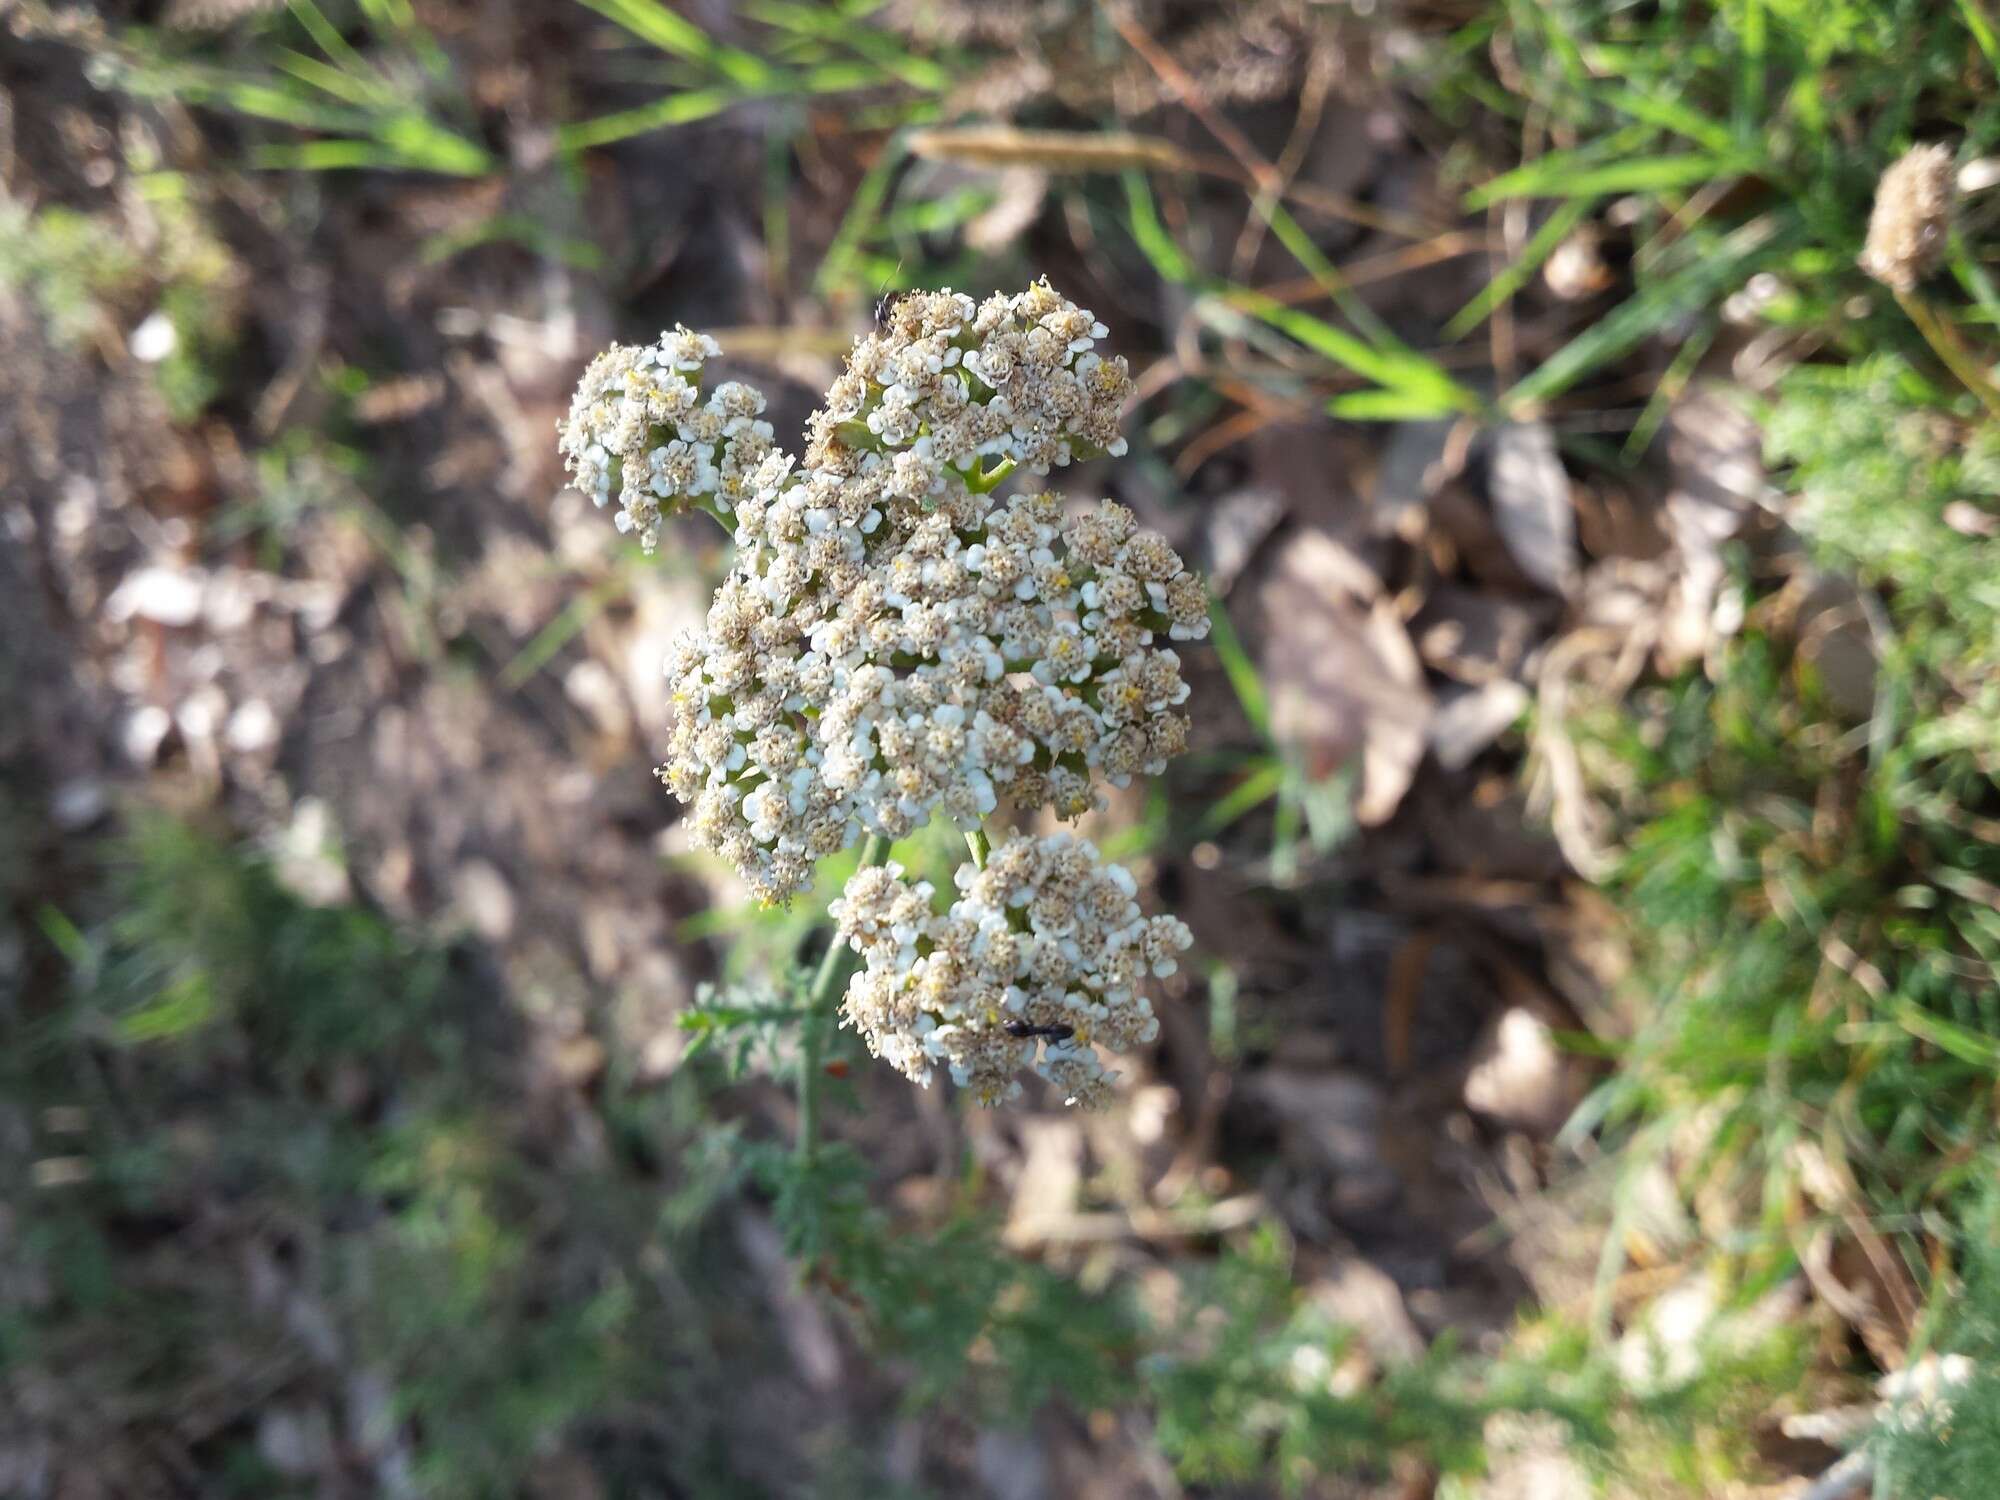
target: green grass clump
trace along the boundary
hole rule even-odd
[[[1799,663],[1774,639],[1755,633],[1727,648],[1721,680],[1687,679],[1666,690],[1657,705],[1658,746],[1627,739],[1630,810],[1643,813],[1627,838],[1628,856],[1611,885],[1626,910],[1647,1017],[1601,1101],[1611,1120],[1668,1126],[1620,1138],[1666,1145],[1677,1126],[1700,1120],[1707,1139],[1683,1169],[1711,1195],[1733,1182],[1747,1204],[1742,1227],[1776,1239],[1768,1248],[1784,1259],[1800,1217],[1825,1211],[1801,1200],[1800,1148],[1810,1146],[1861,1187],[1857,1211],[1884,1224],[1904,1249],[1913,1276],[1924,1277],[1920,1216],[1951,1205],[1966,1184],[1966,1162],[1995,1132],[1987,1101],[2000,1075],[2000,940],[1989,895],[2000,872],[2000,849],[1938,815],[1964,805],[1964,768],[1918,762],[1898,751],[1871,764],[1867,743],[1815,702]]]
[[[1991,1176],[2000,1136],[2000,796],[1995,777],[1996,547],[1978,520],[1992,504],[1995,429],[1962,392],[1929,384],[1900,359],[1887,355],[1849,367],[1806,367],[1786,379],[1768,417],[1769,444],[1803,548],[1777,558],[1792,583],[1754,603],[1746,631],[1712,651],[1708,665],[1605,716],[1589,754],[1625,821],[1625,859],[1609,883],[1628,920],[1636,1033],[1575,1129],[1601,1124],[1612,1167],[1631,1182],[1650,1162],[1669,1165],[1708,1241],[1748,1294],[1801,1270],[1816,1240],[1848,1245],[1873,1272],[1876,1316],[1892,1341],[1915,1340],[1933,1323],[1981,1339],[1977,1297],[1990,1295]],[[1898,1442],[1890,1495],[1971,1495],[1963,1475],[1991,1473],[2000,1448],[1984,1373],[1936,1443]],[[1809,560],[1860,583],[1816,612]],[[1845,687],[1822,673],[1828,629],[1847,631]],[[1953,1286],[1962,1274],[1974,1315]],[[1623,1251],[1614,1231],[1606,1270]]]
[[[236,339],[238,272],[232,259],[173,174],[151,173],[143,177],[156,252],[143,256],[134,248],[131,229],[114,213],[93,214],[58,205],[33,210],[17,202],[0,202],[0,286],[24,292],[52,343],[69,352],[124,342],[128,330],[153,311],[165,317],[173,329],[173,348],[151,368],[173,419],[190,423],[220,394]]]
[[[1955,750],[1982,751],[1987,769],[2000,737],[2000,526],[1991,520],[2000,496],[2000,422],[1974,420],[1967,400],[1933,384],[1899,358],[1881,356],[1847,367],[1806,366],[1788,376],[1768,423],[1770,456],[1792,466],[1791,486],[1799,497],[1789,516],[1824,564],[1891,593],[1897,616],[1894,638],[1884,642],[1909,693],[1883,703],[1886,713],[1902,715],[1917,753],[1934,756]],[[1888,739],[1902,726],[1892,721],[1879,731]]]
[[[8,1017],[0,1074],[33,1138],[9,1144],[6,1170],[34,1181],[33,1208],[6,1257],[31,1293],[0,1314],[0,1386],[34,1391],[55,1374],[98,1404],[50,1427],[57,1458],[141,1492],[167,1471],[201,1476],[201,1493],[247,1497],[293,1493],[260,1448],[260,1426],[275,1397],[241,1375],[246,1358],[283,1373],[286,1402],[317,1399],[341,1439],[406,1470],[429,1496],[507,1495],[580,1417],[607,1412],[617,1394],[662,1399],[672,1377],[635,1357],[671,1359],[703,1336],[682,1308],[665,1315],[661,1278],[645,1268],[657,1230],[657,1187],[599,1165],[565,1169],[526,1148],[488,986],[476,985],[451,953],[354,904],[312,905],[285,887],[268,857],[181,819],[149,815],[115,846],[81,922],[43,908],[38,922],[68,982]],[[381,1381],[388,1406],[364,1440],[346,1394],[355,1371]],[[284,1266],[279,1286],[246,1291],[246,1266],[259,1259]],[[93,1424],[107,1403],[122,1412],[129,1443]],[[686,1424],[701,1433],[714,1414],[697,1408]]]
[[[1679,348],[1667,378],[1639,420],[1637,449],[1722,328],[1725,303],[1760,273],[1769,273],[1755,318],[1853,358],[1881,349],[1915,351],[1922,341],[1887,293],[1858,270],[1878,174],[1912,142],[1943,140],[1965,161],[2000,142],[1999,49],[1982,0],[1823,0],[1742,0],[1638,6],[1607,0],[1544,5],[1532,0],[1501,0],[1411,62],[1410,82],[1448,123],[1469,130],[1468,140],[1519,120],[1521,162],[1475,185],[1469,207],[1529,199],[1549,206],[1523,255],[1462,311],[1450,331],[1465,334],[1522,289],[1574,227],[1615,217],[1610,239],[1630,258],[1633,290],[1614,306],[1592,305],[1559,346],[1500,399],[1510,409],[1556,400],[1663,334]],[[2000,306],[1988,274],[1962,241],[1947,256],[1947,271],[1977,306],[1971,320],[1990,326]]]
[[[1938,1353],[1971,1361],[1969,1377],[1948,1386],[1941,1400],[1907,1402],[1889,1409],[1872,1441],[1878,1469],[1889,1494],[1936,1500],[1981,1500],[1992,1493],[1993,1476],[2000,1471],[2000,1190],[1993,1186],[2000,1161],[1989,1160],[1985,1166],[1986,1185],[1962,1246],[1963,1284],[1937,1320]]]

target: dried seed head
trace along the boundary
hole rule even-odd
[[[1936,144],[1914,147],[1884,172],[1879,184],[1860,266],[1867,274],[1899,293],[1908,293],[1938,266],[1944,255],[1956,188],[1951,149]]]

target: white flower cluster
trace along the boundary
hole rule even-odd
[[[1092,781],[1157,773],[1187,742],[1178,654],[1158,639],[1198,639],[1207,632],[1206,591],[1170,546],[1112,501],[1070,518],[1053,494],[994,499],[984,493],[986,473],[944,465],[932,443],[942,403],[960,414],[1003,407],[1002,398],[959,373],[969,362],[1022,397],[1050,389],[1053,375],[1095,358],[1088,346],[1101,326],[1042,286],[982,308],[945,292],[899,303],[890,333],[863,340],[833,395],[851,417],[814,416],[813,466],[799,472],[786,455],[771,453],[732,505],[738,554],[701,631],[680,640],[668,664],[674,725],[661,778],[692,810],[693,841],[727,859],[762,900],[782,900],[809,883],[813,862],[872,833],[900,839],[940,810],[970,828],[1004,797],[1017,808],[1077,816],[1097,805]],[[1011,405],[999,447],[964,461],[1067,458],[1071,436],[1039,397]],[[856,366],[933,373],[920,395],[858,375]],[[886,423],[900,450],[870,426],[885,410],[920,413],[915,426]],[[1111,413],[1087,401],[1075,419],[1104,439]],[[1097,362],[1105,392],[1130,386],[1122,363]]]
[[[653,547],[662,516],[690,506],[710,511],[734,533],[736,556],[701,629],[679,639],[667,665],[674,724],[661,778],[691,808],[692,841],[729,861],[760,900],[781,902],[810,884],[817,861],[870,835],[899,840],[942,811],[969,830],[1005,801],[1074,818],[1097,805],[1094,783],[1157,773],[1188,741],[1177,642],[1207,635],[1206,590],[1167,542],[1109,499],[1071,513],[1055,493],[992,498],[999,481],[1018,467],[1040,475],[1080,457],[1123,453],[1117,418],[1132,385],[1125,362],[1094,351],[1105,327],[1043,283],[980,303],[948,291],[901,298],[880,331],[860,340],[810,425],[804,463],[774,448],[759,393],[731,382],[703,395],[700,373],[718,346],[681,328],[647,349],[615,348],[589,366],[560,438],[575,483],[603,504],[618,493],[620,526]],[[1013,1073],[1031,1064],[1077,1103],[1102,1103],[1109,1084],[1094,1047],[1130,1048],[1158,1032],[1139,979],[1169,973],[1190,935],[1176,919],[1140,917],[1131,877],[1067,834],[1009,841],[983,867],[959,870],[960,900],[941,916],[895,865],[862,870],[835,906],[843,937],[868,957],[844,1009],[876,1053],[925,1082],[938,1063],[989,1104],[1019,1091]]]
[[[1099,1062],[1096,1046],[1121,1050],[1153,1041],[1160,1028],[1149,1001],[1137,991],[1144,977],[1172,975],[1192,936],[1178,918],[1141,916],[1131,875],[1120,866],[1103,864],[1092,844],[1059,832],[1043,838],[1018,836],[994,849],[982,869],[964,865],[956,874],[960,897],[943,915],[933,910],[931,884],[905,882],[903,867],[893,863],[859,870],[832,909],[840,937],[865,957],[865,968],[850,982],[842,1012],[872,1050],[914,1081],[928,1086],[937,1065],[988,1105],[1019,1095],[1018,1071],[1028,1066],[1063,1089],[1069,1103],[1097,1108],[1107,1100],[1112,1077]]]
[[[617,494],[619,530],[636,533],[646,552],[655,549],[661,517],[692,506],[726,509],[748,494],[748,479],[772,451],[773,427],[760,419],[766,404],[762,393],[740,382],[722,382],[704,396],[699,378],[704,364],[722,353],[715,339],[680,327],[646,347],[615,345],[592,361],[579,384],[567,420],[558,424],[559,446],[572,481],[601,508]]]
[[[976,459],[998,456],[1042,476],[1078,456],[1121,455],[1127,450],[1117,425],[1132,384],[1123,358],[1104,359],[1093,350],[1106,327],[1041,281],[1013,298],[996,294],[981,304],[951,291],[906,296],[895,302],[882,331],[860,340],[809,428],[808,466],[845,474],[874,467],[856,457],[870,451],[890,458],[903,477],[892,488],[914,499],[943,487],[947,469],[963,475]],[[919,474],[931,481],[928,492],[917,484]]]

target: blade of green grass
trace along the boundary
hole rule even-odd
[[[1529,241],[1518,258],[1503,268],[1447,323],[1443,335],[1453,341],[1468,335],[1518,292],[1577,225],[1583,221],[1596,205],[1595,197],[1576,197],[1559,204]]]
[[[1747,134],[1755,130],[1766,114],[1766,55],[1768,39],[1764,0],[1743,0],[1743,12],[1738,30],[1741,42],[1741,51],[1736,81],[1734,118],[1739,129]]]
[[[1601,96],[1605,103],[1638,120],[1680,135],[1718,156],[1726,156],[1737,152],[1738,142],[1729,128],[1679,100],[1645,93],[1635,88],[1620,87],[1605,90]]]
[[[762,59],[742,50],[717,43],[701,27],[656,0],[580,0],[584,5],[665,52],[714,68],[735,83],[750,88],[775,89],[781,81],[778,74]]]
[[[777,28],[839,44],[874,63],[878,69],[914,89],[934,93],[948,89],[954,82],[954,73],[934,60],[914,54],[887,33],[861,25],[832,8],[798,3],[793,0],[758,0],[743,7],[744,15]]]
[[[1597,167],[1579,168],[1562,154],[1552,154],[1493,180],[1467,194],[1467,208],[1480,208],[1501,200],[1535,197],[1567,198],[1628,193],[1656,193],[1703,184],[1718,178],[1740,175],[1754,166],[1742,154],[1701,152],[1648,157],[1617,162]]]
[[[1712,327],[1698,330],[1687,339],[1659,380],[1622,450],[1622,457],[1635,462],[1648,446],[1690,377],[1715,340],[1717,329]]]
[[[251,154],[252,164],[260,168],[316,171],[350,169],[422,170],[442,171],[446,170],[412,158],[402,151],[376,140],[331,139],[291,145],[271,145],[255,148]],[[478,175],[453,172],[448,175]]]
[[[805,94],[822,94],[845,93],[879,86],[884,82],[880,69],[867,61],[837,60],[816,65],[805,70],[791,87],[792,91]]]
[[[901,138],[896,137],[886,144],[857,187],[848,209],[814,276],[813,288],[816,295],[826,296],[834,292],[848,279],[850,271],[879,215],[895,173],[906,157],[906,148]]]
[[[1286,767],[1274,756],[1262,756],[1255,768],[1247,774],[1227,793],[1210,807],[1198,826],[1199,837],[1213,837],[1278,794],[1287,773]]]
[[[1369,389],[1341,394],[1328,400],[1325,408],[1329,414],[1343,420],[1358,422],[1396,422],[1434,419],[1449,414],[1450,409],[1442,408],[1434,397],[1384,389]]]
[[[563,125],[556,130],[556,146],[561,153],[570,154],[664,128],[687,124],[716,114],[750,96],[731,88],[680,91],[634,109]]]
[[[505,666],[499,674],[499,684],[505,691],[517,690],[538,672],[597,615],[630,591],[630,579],[622,573],[615,573],[573,601],[531,639]]]
[[[1584,331],[1506,393],[1498,405],[1510,417],[1563,393],[1592,371],[1621,356],[1649,336],[1677,320],[1708,310],[1748,275],[1760,259],[1780,253],[1797,234],[1797,221],[1769,214],[1740,227],[1717,243],[1700,247],[1690,265],[1646,287]]]
[[[1904,999],[1896,1006],[1895,1019],[1904,1030],[1960,1060],[1985,1070],[2000,1071],[2000,1044],[1991,1038],[1976,1033],[1925,1010],[1912,1000]]]
[[[370,123],[366,114],[349,108],[336,108],[272,85],[226,76],[190,78],[182,82],[181,95],[190,102],[215,104],[252,117],[304,128],[337,131],[365,131]]]
[[[1481,409],[1480,399],[1433,362],[1414,352],[1385,349],[1371,344],[1297,308],[1290,307],[1253,290],[1233,288],[1223,294],[1228,302],[1254,315],[1337,364],[1409,399],[1409,411],[1423,410],[1434,416],[1458,412],[1476,413]]]
[[[1127,227],[1137,245],[1158,274],[1173,285],[1189,285],[1198,280],[1198,271],[1160,221],[1150,185],[1144,173],[1135,168],[1121,174],[1127,197]]]
[[[1211,643],[1217,657],[1223,667],[1247,720],[1260,737],[1267,741],[1272,737],[1268,698],[1256,666],[1248,656],[1222,602],[1212,598],[1210,603]]]
[[[409,165],[448,175],[482,176],[494,168],[493,159],[484,148],[420,115],[406,114],[378,122],[373,133],[383,144],[401,155]]]
[[[356,50],[342,38],[338,30],[311,0],[287,0],[287,8],[331,61],[342,69],[364,76],[372,76],[372,70]]]
[[[1959,6],[1967,27],[1991,67],[2000,75],[2000,35],[1991,16],[1987,14],[1980,0],[1959,0]]]
[[[368,77],[359,77],[291,49],[278,49],[275,65],[284,72],[345,102],[365,108],[378,108],[397,103],[394,93],[378,81]]]

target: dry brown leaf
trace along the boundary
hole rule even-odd
[[[1283,544],[1258,594],[1264,622],[1263,665],[1275,735],[1301,752],[1309,774],[1318,778],[1357,761],[1361,772],[1354,813],[1365,826],[1383,823],[1395,812],[1424,753],[1433,708],[1419,661],[1403,623],[1364,564],[1325,532],[1304,528]]]
[[[1463,683],[1476,686],[1523,675],[1529,654],[1541,643],[1555,623],[1560,606],[1551,600],[1511,598],[1491,592],[1446,584],[1433,589],[1412,623],[1412,632],[1425,664]]]
[[[1577,585],[1576,520],[1569,477],[1562,464],[1552,430],[1542,421],[1503,424],[1491,437],[1487,481],[1496,524],[1509,553],[1531,579],[1549,591],[1567,597]]]
[[[1256,552],[1285,517],[1285,504],[1277,492],[1264,486],[1237,489],[1221,497],[1209,511],[1203,531],[1208,561],[1206,572],[1210,586],[1217,596],[1225,598]]]
[[[1680,562],[1661,625],[1658,652],[1660,670],[1671,673],[1705,653],[1712,640],[1734,627],[1717,603],[1725,573],[1720,547],[1736,532],[1764,489],[1760,431],[1739,406],[1713,391],[1702,388],[1676,403],[1667,421],[1667,450],[1672,486],[1665,503],[1667,522]]]
[[[1387,443],[1376,475],[1372,500],[1371,525],[1377,535],[1410,535],[1410,528],[1445,480],[1456,477],[1464,462],[1464,444],[1453,441],[1460,419],[1439,419],[1398,423]]]
[[[1520,683],[1502,678],[1474,687],[1448,689],[1439,699],[1430,724],[1429,739],[1439,764],[1447,770],[1462,770],[1518,720],[1530,696]]]

